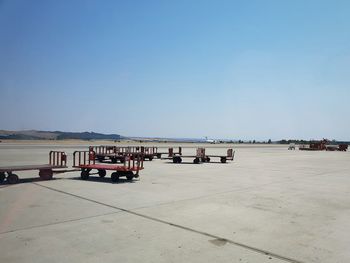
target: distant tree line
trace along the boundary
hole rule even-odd
[[[289,140],[283,139],[277,142],[280,144],[288,144],[292,143],[299,144],[308,144],[312,141],[302,140]]]

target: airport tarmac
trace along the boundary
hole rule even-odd
[[[145,262],[279,262],[294,262],[341,263],[350,262],[350,236],[348,232],[350,228],[350,152],[329,152],[289,151],[287,145],[233,145],[236,154],[234,162],[192,164],[192,159],[184,159],[185,163],[175,164],[168,160],[146,161],[138,179],[131,182],[122,179],[120,183],[111,183],[109,172],[105,178],[93,177],[88,181],[80,181],[80,171],[55,175],[55,180],[39,181],[36,171],[18,172],[22,182],[15,185],[0,184],[0,262],[8,263],[15,262]],[[73,151],[87,149],[87,144],[38,144],[0,143],[0,166],[23,164],[47,163],[49,150],[62,150],[67,152],[70,166]],[[229,145],[205,145],[208,154],[224,154]],[[186,143],[184,153],[194,153],[196,145]]]

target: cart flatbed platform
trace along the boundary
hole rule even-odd
[[[17,175],[12,172],[19,171],[39,170],[39,176],[41,179],[48,180],[52,179],[54,173],[61,172],[63,171],[53,169],[60,169],[67,168],[66,161],[67,160],[65,152],[50,151],[49,156],[49,164],[22,165],[6,166],[0,167],[0,183],[6,179],[7,183],[13,184],[18,183],[19,179],[18,175]]]
[[[58,166],[47,164],[43,164],[41,165],[26,165],[10,166],[0,167],[0,172],[5,172],[12,171],[10,172],[16,171],[20,171],[35,170],[50,169],[54,169],[67,168],[67,166]]]

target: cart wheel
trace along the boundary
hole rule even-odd
[[[104,178],[106,175],[106,170],[102,169],[100,169],[99,168],[98,173],[101,178]]]
[[[130,171],[126,173],[126,176],[127,180],[131,181],[134,177],[134,175],[132,171]]]
[[[6,176],[4,172],[1,172],[0,175],[0,183],[1,183],[5,180]]]
[[[206,162],[210,162],[210,157],[207,157],[206,160]]]
[[[81,179],[84,180],[88,180],[89,178],[89,171],[87,170],[83,170],[81,173]]]
[[[200,162],[199,158],[195,158],[193,161],[194,164],[199,164],[199,160]]]
[[[19,179],[17,175],[15,174],[9,174],[7,177],[7,182],[10,184],[14,184],[18,183]]]
[[[51,180],[53,176],[53,171],[50,169],[41,169],[43,170],[39,170],[39,177],[44,180]]]
[[[111,178],[112,182],[118,182],[119,180],[119,174],[117,172],[113,172],[111,175]]]
[[[226,157],[221,157],[221,163],[226,163]]]
[[[176,156],[174,157],[173,158],[173,163],[181,163],[182,161],[181,157],[177,156]]]

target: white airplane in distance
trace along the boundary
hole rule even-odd
[[[205,137],[205,142],[213,144],[219,143],[219,141],[217,140],[212,139],[208,139],[208,137]]]

